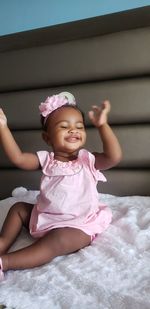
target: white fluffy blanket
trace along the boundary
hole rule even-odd
[[[16,271],[8,271],[5,276],[5,280],[0,283],[0,302],[10,307],[17,309],[75,309],[79,308],[86,309],[150,309],[150,197],[133,196],[131,197],[120,197],[102,194],[101,199],[113,210],[113,221],[107,231],[100,235],[93,241],[92,245],[68,256],[58,257],[50,263],[41,267],[30,270]],[[18,200],[34,201],[38,192],[36,191],[27,191],[20,187],[18,190],[13,191],[13,197],[0,201],[0,221],[1,225],[10,206]],[[32,240],[24,230],[13,248],[14,249],[28,245]]]

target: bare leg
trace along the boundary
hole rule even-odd
[[[30,218],[33,205],[31,204],[26,203],[22,202],[18,202],[11,207],[4,222],[0,235],[0,256],[6,252],[7,252],[10,247],[14,242],[19,234],[22,228],[22,226],[26,226],[28,228]]]
[[[91,236],[87,235],[82,231],[78,229],[66,227],[67,228],[60,228],[52,230],[45,235],[36,242],[29,246],[15,252],[9,253],[2,256],[1,257],[3,265],[3,270],[16,269],[22,269],[31,268],[42,265],[46,263],[51,261],[54,257],[68,254],[76,251],[84,247],[89,245],[91,241]]]

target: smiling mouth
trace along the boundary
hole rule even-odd
[[[80,137],[76,135],[71,135],[73,136],[69,136],[66,140],[71,143],[74,143],[79,141],[80,139]]]
[[[67,139],[68,142],[73,143],[80,141],[79,140],[79,138],[78,138],[71,137]]]

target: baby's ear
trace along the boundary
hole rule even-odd
[[[49,136],[46,131],[43,131],[42,133],[42,137],[45,142],[49,145],[51,145],[51,141]]]

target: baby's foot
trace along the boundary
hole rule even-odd
[[[4,278],[3,267],[2,263],[2,259],[0,257],[0,280],[1,282]]]

